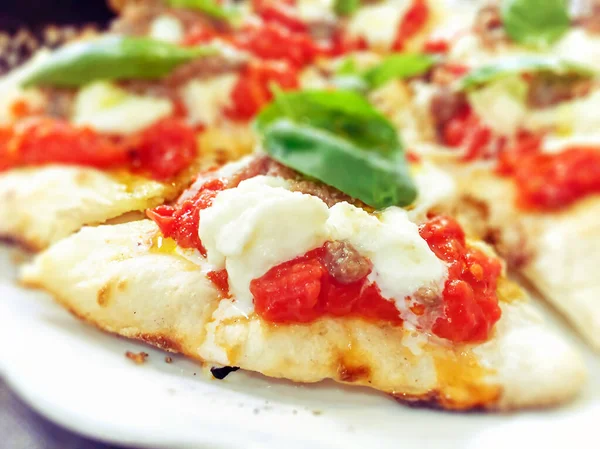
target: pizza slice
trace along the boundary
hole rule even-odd
[[[269,376],[311,383],[328,378],[345,383],[372,387],[406,401],[423,402],[450,409],[504,409],[555,404],[572,398],[584,382],[586,369],[579,355],[532,310],[523,291],[506,278],[502,261],[483,243],[468,239],[460,225],[452,218],[438,214],[453,183],[428,163],[408,164],[395,128],[360,95],[346,91],[312,91],[281,94],[257,118],[256,127],[266,154],[260,153],[201,175],[176,203],[148,210],[148,220],[81,230],[38,255],[22,272],[23,284],[46,290],[74,314],[107,331],[138,339],[212,364],[237,366]]]
[[[24,284],[46,290],[75,315],[104,330],[140,340],[209,364],[232,366],[298,382],[315,382],[329,378],[345,383],[372,387],[404,401],[424,403],[450,409],[508,409],[556,404],[574,396],[585,381],[585,368],[578,354],[554,332],[527,303],[526,294],[506,278],[500,260],[482,243],[466,240],[458,223],[440,215],[415,225],[402,208],[391,207],[378,216],[343,200],[346,196],[326,186],[305,179],[265,158],[258,158],[227,178],[216,172],[184,197],[171,215],[162,207],[150,214],[160,225],[148,220],[81,230],[42,253],[23,272]],[[185,218],[191,210],[199,214],[199,229],[193,232]]]
[[[414,113],[411,149],[442,165],[457,181],[458,202],[447,209],[476,235],[493,244],[510,265],[526,276],[561,313],[565,315],[592,346],[600,349],[600,287],[593,268],[600,262],[599,230],[600,178],[599,100],[598,68],[592,54],[600,49],[594,15],[581,12],[573,19],[563,7],[552,6],[564,20],[551,31],[546,26],[534,27],[534,17],[522,17],[523,30],[517,33],[511,1],[494,6],[484,6],[472,16],[468,27],[445,34],[432,34],[428,47],[439,52],[440,60],[425,79],[411,82],[403,98]],[[450,17],[448,29],[461,21]],[[536,7],[521,12],[535,14]],[[537,37],[544,45],[532,42]]]

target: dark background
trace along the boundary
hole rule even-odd
[[[36,28],[49,24],[74,24],[90,22],[106,23],[112,17],[112,13],[104,0],[0,0],[0,30],[13,33],[21,26]]]

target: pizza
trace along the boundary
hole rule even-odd
[[[440,56],[440,63],[432,69],[428,79],[411,81],[405,87],[409,92],[403,103],[398,100],[387,101],[387,109],[399,104],[409,104],[412,123],[396,114],[398,125],[411,127],[412,148],[430,160],[439,162],[457,181],[457,202],[447,209],[475,235],[493,244],[510,265],[529,280],[560,312],[564,314],[592,346],[599,348],[600,305],[597,300],[600,288],[593,269],[600,260],[599,231],[600,190],[599,173],[600,161],[597,106],[600,100],[598,53],[600,46],[598,31],[599,12],[597,2],[585,2],[573,11],[567,11],[567,2],[557,2],[545,12],[544,23],[537,23],[535,8],[522,10],[518,8],[529,3],[504,1],[457,12],[432,33],[425,47]]]
[[[403,401],[457,410],[502,410],[560,404],[574,398],[584,385],[587,371],[579,353],[542,319],[520,286],[508,278],[507,266],[525,275],[592,340],[596,339],[593,274],[596,190],[593,107],[599,91],[593,65],[570,55],[569,41],[590,30],[589,12],[573,19],[557,6],[542,24],[512,26],[506,14],[527,14],[526,0],[480,7],[422,0],[389,0],[374,2],[311,0],[224,2],[181,0],[112,1],[120,14],[107,31],[38,56],[0,81],[0,207],[0,234],[42,250],[20,273],[22,285],[47,291],[65,308],[97,328],[186,355],[210,366],[235,367],[297,382],[334,381],[373,388]]]

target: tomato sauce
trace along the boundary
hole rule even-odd
[[[513,180],[517,189],[517,206],[525,210],[540,211],[555,211],[568,206],[589,195],[600,193],[600,147],[576,145],[555,153],[544,153],[542,149],[543,135],[521,131],[511,140],[493,135],[491,129],[483,124],[470,108],[466,107],[459,111],[445,125],[442,131],[442,140],[447,146],[464,149],[463,160],[470,161],[492,157],[497,159],[496,173]]]
[[[324,316],[352,316],[388,322],[399,326],[403,321],[393,302],[384,298],[376,284],[369,281],[367,276],[351,284],[340,284],[328,272],[323,261],[324,248],[318,248],[302,256],[274,267],[261,277],[251,282],[250,289],[253,295],[256,313],[265,320],[276,323],[301,323],[310,322]],[[448,264],[449,273],[442,296],[443,305],[440,316],[436,317],[430,331],[440,337],[456,342],[473,342],[486,340],[501,314],[496,294],[497,280],[501,272],[500,262],[478,250],[467,246],[463,231],[455,221],[446,217],[434,217],[420,228],[420,233],[437,256]],[[412,312],[419,316],[427,315],[428,309],[422,305],[417,305]]]
[[[191,198],[173,205],[162,205],[147,211],[146,213],[149,218],[156,222],[164,237],[173,238],[181,248],[193,248],[197,249],[206,257],[206,252],[198,234],[200,219],[200,211],[210,206],[219,191],[225,189],[225,185],[223,181],[219,179],[213,179],[203,184],[195,195]]]
[[[177,119],[165,119],[136,134],[124,137],[101,134],[89,127],[79,127],[62,120],[47,118],[33,118],[25,122],[13,126],[0,129],[0,171],[21,166],[36,166],[54,163],[59,164],[88,166],[103,169],[124,167],[159,180],[164,180],[176,175],[190,164],[197,154],[196,134],[193,130]]]
[[[392,47],[395,51],[401,51],[404,49],[406,42],[420,32],[427,23],[430,15],[429,7],[426,0],[414,0],[402,19],[395,41]]]
[[[234,120],[250,120],[260,109],[271,101],[273,97],[272,88],[274,84],[283,90],[293,90],[299,87],[298,71],[291,66],[284,64],[263,62],[261,63],[250,63],[243,71],[232,91],[232,106],[224,112],[228,117]]]
[[[600,148],[581,146],[574,146],[558,153],[542,153],[537,151],[540,139],[530,138],[518,142],[512,150],[507,152],[500,162],[499,169],[500,173],[512,177],[516,185],[518,192],[517,204],[524,209],[546,211],[558,210],[572,204],[588,195],[600,193]]]

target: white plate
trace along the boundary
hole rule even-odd
[[[233,373],[223,381],[211,379],[198,364],[173,356],[173,363],[167,365],[164,352],[101,332],[77,320],[56,305],[44,294],[22,290],[13,284],[14,269],[10,250],[0,248],[0,374],[30,405],[49,418],[74,431],[114,443],[172,449],[193,447],[251,449],[342,448],[346,449],[372,447],[413,449],[434,448],[446,449],[459,448],[487,449],[524,447],[533,448],[598,447],[595,432],[600,415],[600,360],[585,349],[590,369],[590,380],[579,400],[560,409],[500,415],[475,413],[461,414],[406,407],[385,396],[365,389],[340,387],[330,382],[313,385],[295,385],[241,372]],[[150,356],[144,365],[136,365],[123,355],[127,350],[148,352]]]

